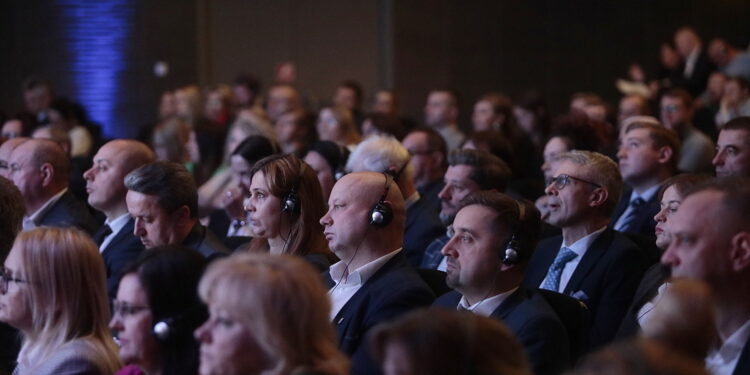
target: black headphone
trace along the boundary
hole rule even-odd
[[[386,201],[387,196],[389,192],[392,179],[390,175],[386,173],[383,173],[386,180],[385,183],[384,192],[376,204],[375,203],[368,213],[368,223],[377,227],[383,227],[389,224],[393,218],[393,211],[390,203]]]
[[[299,214],[301,209],[300,199],[296,193],[296,189],[297,189],[302,179],[306,166],[305,162],[300,162],[300,172],[298,177],[294,185],[289,192],[284,195],[281,200],[282,208],[282,212],[293,214]]]
[[[514,265],[518,263],[520,259],[519,252],[520,251],[517,237],[517,233],[513,233],[504,250],[504,251],[499,254],[503,264],[508,265]],[[517,205],[519,210],[519,214],[518,221],[520,226],[525,216],[525,212],[523,204],[516,200]]]
[[[182,313],[174,317],[168,317],[157,322],[153,325],[152,332],[155,337],[161,342],[165,342],[171,339],[181,331],[185,329],[192,330],[198,327],[185,327],[195,324],[197,319],[201,322],[205,320],[206,314],[204,306],[201,304],[197,304],[192,306]]]

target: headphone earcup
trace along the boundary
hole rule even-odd
[[[297,214],[300,212],[300,208],[299,199],[294,191],[291,191],[285,195],[281,201],[282,205],[282,212]]]
[[[167,319],[158,322],[154,325],[152,331],[154,335],[158,340],[162,341],[166,341],[169,339],[172,329],[171,325],[172,323],[172,319]]]
[[[373,206],[368,214],[368,220],[371,225],[378,227],[383,227],[389,224],[393,218],[393,212],[391,207],[388,203],[381,200],[379,201]]]
[[[499,256],[503,264],[508,265],[513,265],[518,263],[519,259],[518,247],[518,243],[515,234],[514,234],[509,241],[505,249]]]

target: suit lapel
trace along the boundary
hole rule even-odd
[[[519,285],[518,289],[509,296],[492,312],[492,316],[502,320],[505,320],[508,316],[525,298],[525,293],[526,289]]]
[[[745,343],[744,347],[740,355],[740,357],[736,365],[732,375],[743,375],[750,374],[750,338]]]
[[[616,223],[627,208],[630,201],[630,197],[632,193],[632,189],[626,185],[622,193],[621,198],[616,207],[608,226],[610,228],[614,228]]]
[[[533,287],[538,287],[542,282],[546,276],[560,249],[562,241],[562,236],[557,236],[550,239],[537,249],[534,255],[536,259],[535,264],[534,264],[527,268],[527,275],[526,277],[529,282],[526,286]]]
[[[127,236],[133,233],[134,223],[134,219],[131,217],[123,228],[120,229],[113,239],[109,242],[107,246],[102,252],[102,256],[106,257],[109,251],[117,246],[121,242],[126,240]]]
[[[615,231],[607,227],[590,246],[579,263],[564,290],[563,294],[571,295],[571,293],[580,290],[580,285],[584,279],[595,266],[600,258],[603,256],[613,239]]]

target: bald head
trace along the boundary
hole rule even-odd
[[[0,176],[8,178],[9,171],[10,157],[12,152],[21,144],[29,139],[25,137],[20,137],[16,138],[13,138],[6,141],[0,145]]]
[[[21,144],[11,153],[9,177],[22,193],[28,212],[35,212],[47,201],[68,186],[70,164],[67,153],[54,141],[40,139],[31,139]]]

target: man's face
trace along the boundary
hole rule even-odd
[[[716,148],[717,152],[713,160],[717,177],[738,176],[750,176],[750,132],[738,129],[736,130],[722,130],[719,135]]]
[[[31,202],[42,198],[43,194],[43,181],[44,175],[40,167],[34,165],[32,159],[34,148],[31,142],[26,142],[15,149],[11,154],[9,165],[8,177],[20,190],[26,202]]]
[[[423,185],[429,183],[432,170],[435,168],[433,155],[434,151],[430,149],[428,142],[428,137],[426,133],[422,132],[412,132],[403,139],[402,144],[409,152],[411,156],[410,161],[414,169],[414,179],[417,185]]]
[[[282,114],[290,110],[294,109],[295,104],[294,102],[295,94],[292,88],[283,86],[275,87],[270,90],[267,106],[268,115],[271,120],[275,122]]]
[[[461,209],[457,214],[453,223],[454,235],[444,247],[441,252],[446,256],[447,264],[446,282],[448,286],[464,294],[476,295],[477,291],[482,290],[486,291],[495,278],[500,266],[499,248],[509,237],[508,233],[498,233],[493,226],[497,215],[493,210],[481,205],[470,205]]]
[[[127,191],[126,201],[129,213],[135,219],[134,230],[134,235],[140,237],[141,241],[146,248],[152,248],[158,246],[180,244],[184,238],[178,238],[177,227],[181,225],[177,211],[171,214],[168,213],[159,205],[157,196],[144,194],[133,191]]]
[[[396,115],[396,107],[393,95],[392,93],[385,91],[381,91],[376,94],[375,99],[373,106],[373,111],[377,113],[390,114]]]
[[[649,130],[640,128],[642,129],[634,129],[626,133],[619,150],[617,154],[619,167],[620,171],[625,182],[632,183],[636,183],[646,179],[652,178],[658,171],[661,156],[661,152],[657,149],[651,139]]]
[[[493,130],[492,124],[497,120],[497,116],[495,114],[491,103],[485,100],[481,100],[474,105],[472,117],[472,122],[474,131],[482,131]]]
[[[618,122],[621,122],[626,119],[632,117],[640,115],[641,108],[641,104],[640,100],[636,97],[631,96],[627,96],[622,99],[619,104],[618,117]]]
[[[289,143],[304,138],[305,129],[299,126],[296,121],[296,117],[295,113],[287,113],[280,116],[277,121],[274,127],[277,138],[278,141],[283,144]]]
[[[726,220],[726,215],[720,203],[723,193],[713,190],[698,192],[689,196],[684,200],[675,214],[670,220],[669,228],[672,236],[672,241],[661,259],[662,263],[671,268],[673,277],[683,277],[705,281],[712,285],[717,286],[711,281],[717,281],[732,273],[729,257],[733,233],[728,233],[725,225],[721,225],[722,219]]]
[[[596,186],[574,179],[579,178],[587,181],[591,181],[587,168],[576,164],[568,160],[564,160],[559,163],[553,176],[556,178],[562,175],[567,175],[575,178],[568,178],[568,184],[564,187],[560,188],[553,182],[544,190],[549,197],[548,202],[549,215],[547,222],[557,227],[564,228],[584,221],[591,210],[587,209],[592,190]]]
[[[344,107],[350,110],[354,110],[357,105],[357,99],[356,92],[352,89],[348,87],[338,87],[334,95],[333,101],[335,105]]]
[[[549,181],[552,177],[559,163],[558,158],[560,154],[569,151],[569,147],[561,137],[552,137],[546,144],[543,151],[544,162],[541,168],[544,174],[545,181]]]
[[[368,229],[367,215],[375,200],[358,186],[357,179],[346,176],[335,184],[328,201],[328,211],[319,221],[324,227],[324,235],[328,242],[330,248],[340,259],[350,259],[356,250],[362,242]]]
[[[439,127],[447,125],[451,123],[455,120],[455,113],[450,93],[445,92],[432,92],[428,97],[428,99],[424,109],[425,115],[425,121],[427,125],[434,127]]]
[[[439,215],[442,222],[447,225],[451,223],[457,213],[462,199],[474,192],[481,190],[480,186],[469,177],[473,171],[473,167],[466,165],[456,165],[454,166],[449,166],[444,177],[445,187],[439,192],[438,196],[441,200],[441,211]]]
[[[97,210],[105,212],[120,205],[125,197],[127,192],[123,182],[125,175],[129,172],[124,166],[127,157],[124,153],[125,150],[123,145],[118,143],[108,143],[101,147],[93,159],[93,166],[82,175],[86,181],[86,190],[88,194],[88,203]]]
[[[666,128],[677,131],[682,127],[682,125],[690,121],[690,115],[689,111],[685,106],[680,98],[664,96],[661,101],[660,107],[661,119],[662,122]]]

